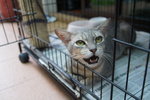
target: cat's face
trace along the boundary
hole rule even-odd
[[[64,42],[69,51],[73,57],[74,58],[87,65],[90,67],[94,67],[97,66],[103,54],[104,46],[104,37],[100,30],[92,29],[88,30],[87,30],[75,33],[65,32],[66,31],[56,30],[56,32],[57,36]]]

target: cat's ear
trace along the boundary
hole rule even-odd
[[[58,29],[56,29],[55,32],[56,34],[59,38],[60,39],[66,44],[71,40],[71,33],[64,30]]]
[[[96,27],[97,30],[101,30],[105,29],[105,28],[109,23],[111,19],[112,18],[108,18],[107,20],[100,24]]]

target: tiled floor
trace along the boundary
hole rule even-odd
[[[26,64],[22,64],[18,59],[19,51],[17,43],[15,43],[13,44],[1,47],[0,48],[0,100],[70,100],[72,99],[70,95],[53,79],[49,76],[47,72],[46,72],[36,63],[30,58],[30,62]],[[12,35],[12,34],[8,27],[7,28],[10,32],[8,33]],[[1,40],[5,39],[1,36],[0,39]],[[1,32],[0,34],[2,34],[2,29]]]
[[[25,64],[20,63],[19,59],[18,61],[18,56],[19,52],[18,49],[17,44],[12,44],[12,45],[1,47],[0,48],[0,100],[70,100],[71,98],[65,90],[50,77],[48,75],[44,70],[31,59],[29,63]]]

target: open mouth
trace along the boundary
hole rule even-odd
[[[93,55],[95,56],[93,56],[89,58],[84,58],[84,62],[85,61],[89,64],[94,64],[98,62],[99,58],[100,57]]]

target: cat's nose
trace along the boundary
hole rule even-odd
[[[90,51],[95,54],[95,52],[98,50],[96,49],[91,49]]]

